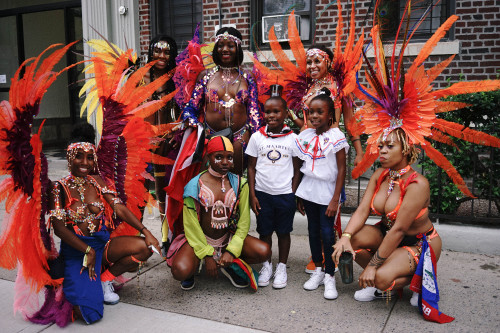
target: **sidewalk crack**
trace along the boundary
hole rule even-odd
[[[391,315],[393,311],[393,310],[398,302],[398,299],[396,299],[394,303],[393,303],[391,308],[387,316],[383,326],[381,330],[381,333],[383,333],[385,330]]]

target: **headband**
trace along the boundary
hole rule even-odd
[[[216,35],[215,39],[215,43],[219,42],[220,39],[228,40],[232,41],[238,45],[241,45],[242,42],[241,39],[229,33],[227,32],[229,31],[226,31],[222,34],[220,34]]]
[[[317,48],[308,49],[306,53],[307,57],[318,56],[324,59],[326,59],[325,58],[330,60],[330,58],[327,52],[324,51]]]
[[[168,42],[164,41],[160,41],[156,42],[153,46],[153,48],[163,49],[170,50],[170,44]]]
[[[207,154],[208,154],[219,151],[227,151],[234,152],[232,143],[231,143],[229,139],[223,136],[217,136],[210,139],[207,146]]]
[[[76,155],[78,151],[78,149],[82,149],[85,153],[86,152],[92,151],[94,154],[94,165],[97,166],[97,161],[96,148],[94,144],[87,142],[77,142],[69,145],[67,148],[66,156],[68,161],[68,167],[71,168],[71,164],[75,158]]]

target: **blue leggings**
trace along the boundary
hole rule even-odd
[[[303,200],[304,206],[308,221],[309,242],[311,251],[312,259],[315,262],[322,262],[322,254],[324,251],[325,267],[325,272],[333,276],[335,272],[335,265],[332,259],[333,248],[332,247],[335,243],[335,232],[334,227],[335,217],[329,217],[325,215],[328,206],[317,204],[311,201]]]

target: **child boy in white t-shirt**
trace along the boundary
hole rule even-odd
[[[284,122],[287,115],[287,106],[285,101],[278,95],[268,99],[264,106],[264,118],[267,125],[252,135],[245,152],[248,156],[248,179],[250,194],[250,204],[257,218],[257,230],[261,239],[272,246],[272,233],[276,232],[278,238],[279,260],[274,276],[273,287],[277,289],[284,288],[287,284],[286,265],[291,244],[290,233],[293,229],[293,220],[296,209],[295,192],[300,181],[299,173],[300,167],[300,160],[293,155],[293,148],[297,136]],[[259,275],[258,285],[262,287],[269,285],[273,273],[271,257],[264,263]]]

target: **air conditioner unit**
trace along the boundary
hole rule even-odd
[[[278,15],[274,16],[262,16],[262,43],[269,43],[269,32],[273,26],[278,41],[282,42],[288,40],[288,21],[289,15]],[[296,22],[298,31],[300,36],[300,15],[295,15]]]

